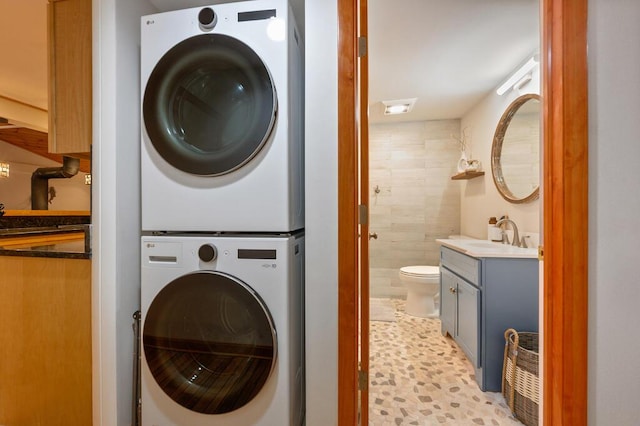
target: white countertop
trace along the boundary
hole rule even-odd
[[[538,253],[537,248],[533,247],[529,248],[523,248],[505,244],[485,240],[475,239],[438,239],[435,241],[442,245],[463,253],[470,256],[479,258],[488,257],[513,258],[538,258]]]

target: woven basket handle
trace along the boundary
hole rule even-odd
[[[510,358],[512,363],[512,373],[510,390],[507,403],[511,410],[514,411],[515,382],[516,370],[516,361],[519,343],[519,336],[516,330],[511,327],[504,332],[505,340],[505,344],[503,364],[503,370],[505,372],[502,383],[502,394],[504,395],[505,392],[506,374],[507,359]],[[515,347],[512,353],[509,357],[509,343],[511,335],[514,335],[514,345]]]

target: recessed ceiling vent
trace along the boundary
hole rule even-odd
[[[410,98],[408,99],[403,99],[383,101],[381,102],[385,105],[384,115],[391,115],[402,114],[407,113],[411,111],[414,105],[418,98]]]

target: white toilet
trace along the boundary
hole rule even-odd
[[[434,318],[439,316],[439,311],[436,307],[436,302],[439,297],[439,288],[440,272],[438,266],[405,266],[400,269],[399,276],[401,283],[407,287],[407,299],[405,312],[411,316]]]

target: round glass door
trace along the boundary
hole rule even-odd
[[[152,144],[163,159],[178,169],[191,174],[215,176],[231,172],[243,166],[257,154],[269,138],[275,122],[277,109],[277,98],[274,84],[266,66],[254,51],[244,43],[232,37],[220,34],[205,34],[189,38],[176,45],[163,56],[152,71],[146,86],[143,101],[143,117],[146,129]]]
[[[153,301],[146,315],[142,340],[147,364],[157,383],[171,399],[186,408],[203,414],[220,414],[236,410],[252,400],[265,385],[275,365],[277,354],[276,331],[271,317],[264,303],[248,285],[229,275],[214,271],[199,271],[176,279],[163,288]]]

